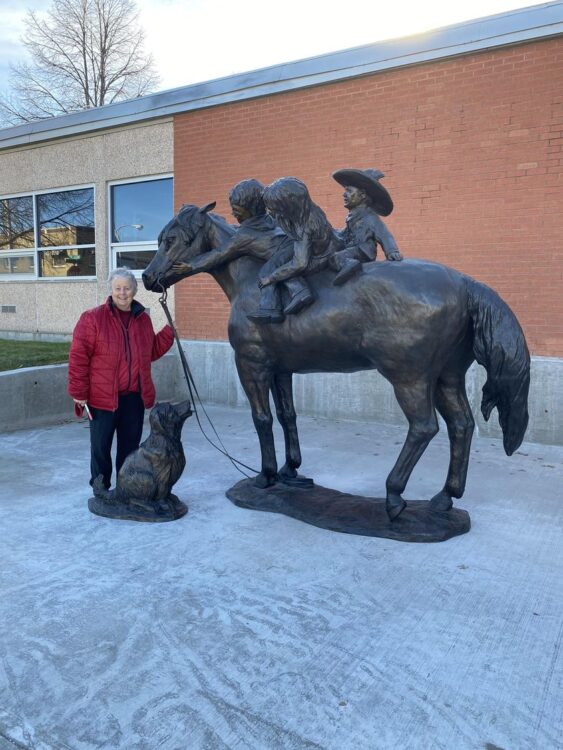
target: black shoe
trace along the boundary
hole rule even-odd
[[[295,295],[284,309],[284,313],[287,315],[292,314],[296,314],[313,302],[315,298],[313,294],[307,289],[304,289]]]
[[[280,323],[284,321],[285,317],[282,311],[278,309],[264,309],[260,308],[252,313],[247,314],[247,318],[252,321],[257,323],[264,324]]]
[[[333,285],[338,286],[342,285],[349,279],[361,271],[361,261],[354,259],[347,259],[344,263],[342,268],[333,280]]]

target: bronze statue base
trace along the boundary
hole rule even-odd
[[[100,516],[121,520],[128,520],[153,523],[173,521],[183,517],[188,511],[188,507],[175,495],[171,493],[167,500],[152,504],[145,501],[137,503],[130,500],[126,503],[113,502],[99,497],[91,497],[88,501],[88,507],[91,512]]]
[[[409,501],[405,510],[396,520],[390,522],[385,507],[385,499],[353,495],[316,485],[306,488],[278,483],[266,489],[257,488],[250,478],[240,481],[227,491],[226,495],[236,505],[243,508],[281,513],[309,524],[332,531],[359,535],[380,537],[407,542],[440,542],[468,532],[471,524],[469,514],[465,510],[454,508],[446,512],[431,511],[428,501]]]

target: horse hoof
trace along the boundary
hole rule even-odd
[[[394,496],[388,496],[386,502],[386,511],[390,521],[392,521],[399,517],[399,516],[403,511],[406,507],[406,501],[399,495]]]
[[[255,477],[254,484],[257,488],[264,489],[276,483],[277,479],[277,475],[270,476],[263,473],[260,473]]]
[[[287,475],[283,476],[280,472],[279,481],[288,486],[305,489],[306,488],[311,488],[315,485],[313,479],[300,475],[296,473],[295,476]]]
[[[434,496],[430,501],[430,509],[433,511],[449,511],[453,506],[453,502],[451,497],[446,491],[441,491]]]

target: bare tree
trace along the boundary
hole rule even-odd
[[[18,124],[82,110],[149,93],[159,81],[152,57],[144,51],[144,32],[140,25],[138,13],[134,0],[54,0],[45,16],[32,11],[27,12],[23,42],[32,62],[12,65],[11,93],[0,97],[0,117],[5,124]]]

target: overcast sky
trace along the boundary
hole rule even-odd
[[[147,48],[154,56],[161,78],[161,90],[339,50],[371,43],[379,40],[419,33],[443,26],[541,3],[528,0],[417,0],[354,0],[348,3],[329,0],[192,0],[137,0],[147,37]],[[22,59],[23,51],[20,41],[26,8],[42,11],[49,7],[51,0],[0,0],[0,90],[6,90],[9,82],[9,62]]]

